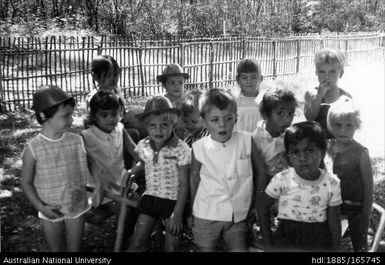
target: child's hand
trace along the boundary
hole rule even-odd
[[[166,230],[170,233],[175,236],[179,235],[183,230],[183,228],[182,215],[176,215],[173,213],[166,223]]]
[[[325,96],[327,92],[330,88],[330,87],[327,82],[328,81],[322,81],[319,85],[318,90],[318,94],[320,94],[321,98],[325,97]]]
[[[56,206],[46,205],[41,209],[42,214],[50,219],[56,219],[63,216],[63,213],[60,212],[60,206]]]
[[[94,192],[92,196],[92,206],[96,208],[101,204],[104,198],[104,192],[103,187],[102,185],[99,185],[95,188]]]

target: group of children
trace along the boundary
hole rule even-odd
[[[39,213],[42,228],[51,251],[80,251],[85,220],[96,223],[113,214],[119,214],[117,202],[103,197],[107,193],[118,194],[125,179],[135,176],[139,184],[132,187],[132,192],[140,195],[138,209],[130,208],[126,229],[128,251],[146,251],[153,230],[161,219],[165,226],[165,251],[177,251],[185,225],[192,226],[194,241],[202,252],[216,251],[220,239],[224,242],[226,250],[243,252],[249,249],[250,229],[249,220],[254,219],[260,227],[265,251],[339,251],[341,241],[341,215],[348,219],[351,239],[355,251],[368,251],[367,235],[373,200],[373,180],[368,150],[354,139],[354,134],[360,125],[359,111],[348,93],[337,86],[344,70],[344,59],[340,51],[324,49],[316,53],[315,64],[319,86],[306,92],[304,113],[307,120],[292,122],[298,107],[297,99],[287,84],[282,82],[262,92],[260,88],[263,78],[259,63],[253,59],[244,59],[238,64],[236,79],[241,94],[235,96],[228,89],[216,88],[205,91],[194,90],[185,93],[184,84],[189,77],[177,63],[167,66],[157,80],[162,83],[166,91],[165,96],[154,96],[147,101],[144,111],[135,115],[127,115],[122,96],[116,87],[121,69],[111,56],[99,56],[93,61],[92,74],[99,86],[87,99],[89,115],[81,136],[66,131],[71,126],[75,100],[57,87],[44,87],[34,94],[34,108],[38,122],[43,125],[41,132],[27,143],[23,152],[22,186],[28,198]],[[90,197],[86,191],[86,185],[93,185],[93,192]],[[271,220],[278,219],[278,227],[272,229]]]

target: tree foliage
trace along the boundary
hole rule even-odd
[[[316,1],[304,0],[214,0],[210,1],[200,0],[85,0],[0,0],[0,18],[3,30],[13,23],[29,23],[43,28],[53,24],[62,28],[89,29],[95,32],[123,35],[133,35],[149,37],[174,36],[182,37],[209,36],[221,34],[231,34],[238,35],[243,34],[260,36],[283,35],[294,33],[302,33],[330,31],[334,32],[355,31],[385,30],[385,0],[320,0]],[[29,33],[35,33],[30,28]]]

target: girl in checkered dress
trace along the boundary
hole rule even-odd
[[[22,170],[22,186],[27,197],[36,209],[41,222],[41,226],[49,246],[50,251],[80,251],[84,227],[84,214],[91,208],[87,201],[86,186],[86,180],[90,176],[87,166],[86,153],[82,139],[79,135],[67,132],[73,120],[72,116],[76,100],[56,86],[47,86],[38,90],[33,97],[33,107],[36,113],[37,120],[42,126],[42,130],[26,144],[22,154],[23,163]],[[100,186],[97,182],[94,203],[98,205],[100,198]]]

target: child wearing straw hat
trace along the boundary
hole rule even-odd
[[[189,79],[189,74],[184,72],[182,68],[179,64],[175,63],[176,64],[171,64],[166,66],[163,71],[162,74],[157,76],[157,81],[160,82],[165,89],[167,94],[163,95],[168,98],[171,102],[173,107],[180,109],[183,102],[184,88],[186,79]],[[183,122],[181,117],[179,116],[177,125],[175,128],[175,133],[182,139],[184,139],[184,129]]]
[[[141,161],[129,171],[129,175],[135,175],[138,170],[145,169],[146,189],[139,203],[139,214],[133,235],[130,242],[129,251],[145,251],[147,247],[150,236],[158,220],[164,221],[166,226],[165,243],[165,251],[177,251],[179,246],[180,239],[183,229],[183,225],[182,216],[188,194],[189,185],[187,172],[191,157],[190,149],[187,144],[176,136],[174,129],[181,112],[179,109],[173,107],[171,102],[166,96],[155,96],[147,102],[143,113],[137,114],[136,117],[142,121],[148,133],[148,137],[140,141],[135,149]]]

